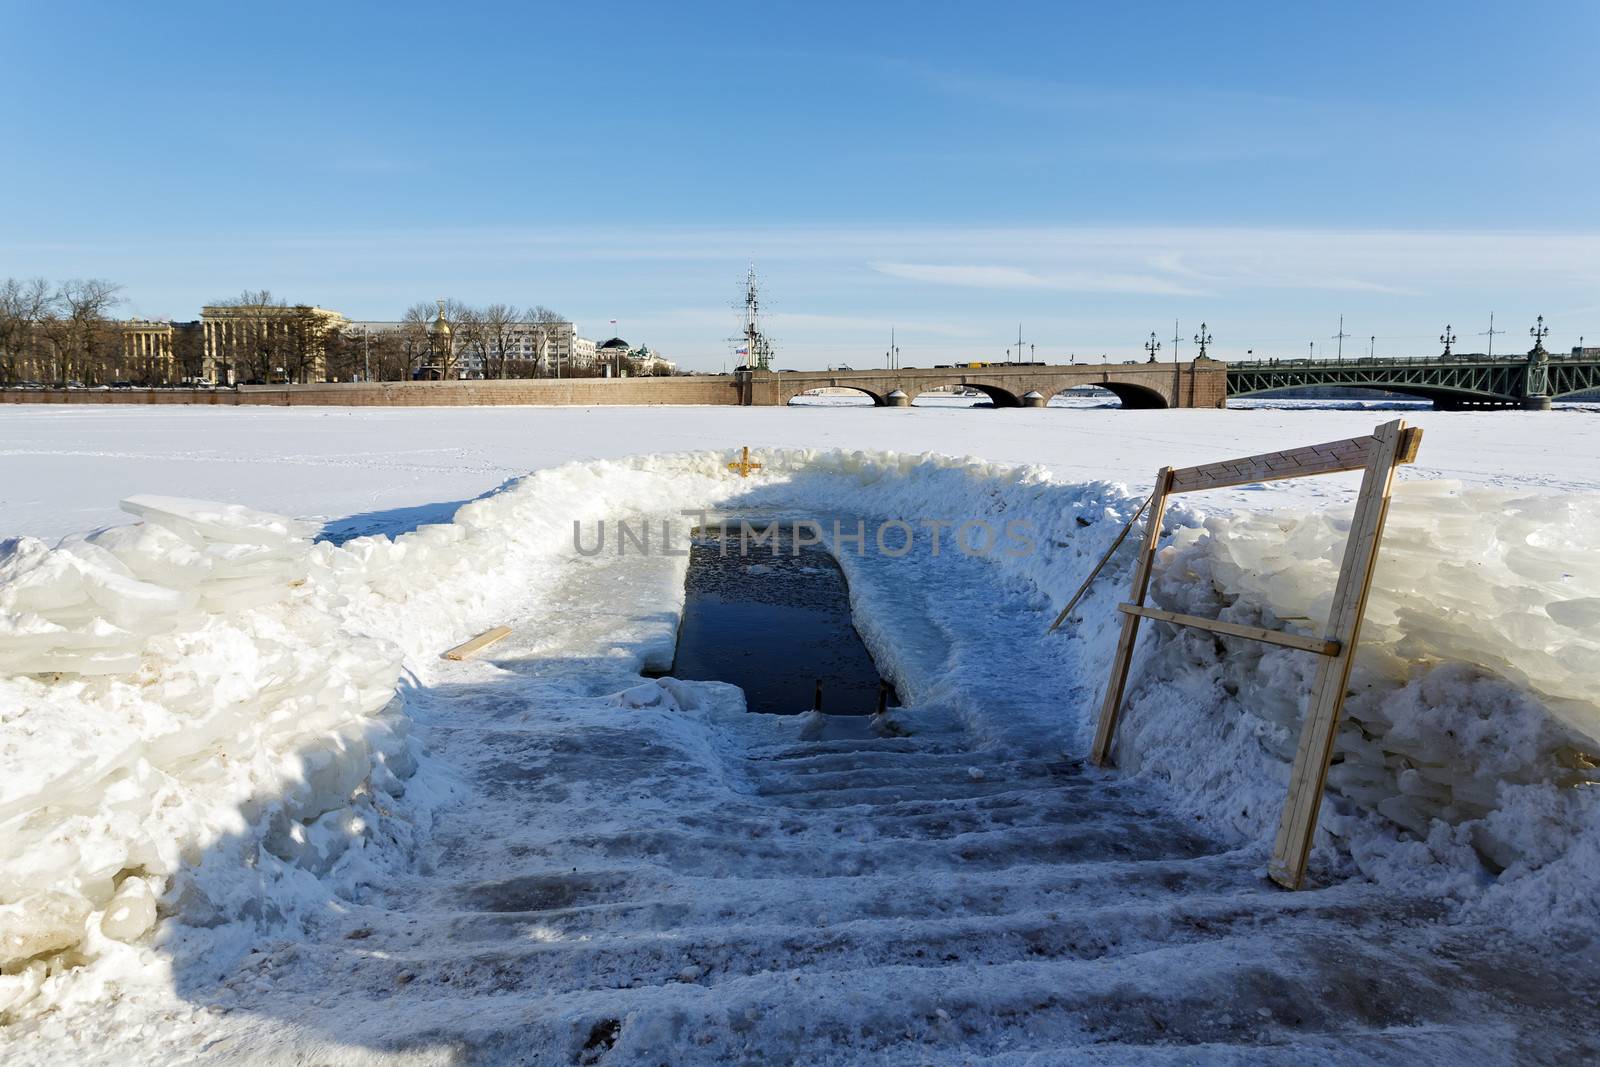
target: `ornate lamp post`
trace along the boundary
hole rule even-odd
[[[1452,352],[1452,345],[1457,341],[1457,337],[1453,334],[1451,326],[1448,323],[1439,339],[1443,346],[1442,358],[1447,358],[1451,356]]]
[[[1155,363],[1157,359],[1156,353],[1160,350],[1161,344],[1156,338],[1155,332],[1151,331],[1150,338],[1143,347],[1149,354],[1148,363]]]
[[[1542,342],[1549,332],[1540,315],[1529,332],[1536,344],[1528,354],[1523,387],[1522,406],[1524,410],[1550,410],[1552,401],[1550,394],[1549,369],[1549,355]]]
[[[1197,360],[1205,360],[1209,358],[1207,355],[1207,349],[1213,338],[1207,331],[1207,324],[1203,321],[1199,331],[1194,338],[1194,342],[1198,345],[1199,349]]]
[[[1544,348],[1543,341],[1549,332],[1548,328],[1544,326],[1542,314],[1536,319],[1536,325],[1530,329],[1529,333],[1535,340],[1534,352],[1543,352]]]

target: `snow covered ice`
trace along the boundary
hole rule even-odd
[[[1312,864],[1313,890],[1289,895],[1262,878],[1314,661],[1300,653],[1153,624],[1139,645],[1114,773],[1083,766],[1132,554],[1125,550],[1059,633],[1043,631],[1132,513],[1163,453],[1127,459],[1126,486],[1022,466],[871,449],[764,448],[760,478],[730,476],[722,450],[582,460],[537,471],[403,533],[314,542],[316,525],[230,504],[131,494],[127,523],[53,543],[21,536],[0,547],[0,1040],[8,1062],[900,1062],[1404,1061],[1575,1062],[1596,1056],[1600,710],[1600,493],[1592,482],[1543,493],[1454,470],[1469,461],[1431,438],[1398,487]],[[669,668],[684,594],[684,557],[576,553],[572,523],[666,518],[695,507],[870,521],[929,517],[1029,523],[1038,551],[980,557],[927,546],[897,558],[834,543],[863,640],[905,703],[886,718],[748,715],[734,686],[646,676]],[[1266,492],[1187,498],[1169,514],[1152,601],[1173,610],[1312,631],[1325,615],[1349,514],[1323,498]],[[444,663],[439,651],[502,621],[515,633],[475,662]],[[1330,435],[1321,422],[1277,422],[1276,443]],[[1201,459],[1257,448],[1216,441]]]

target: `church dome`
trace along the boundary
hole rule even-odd
[[[630,346],[624,340],[619,337],[614,337],[597,346],[601,350],[628,350]]]
[[[444,301],[440,300],[437,305],[439,309],[436,319],[429,327],[430,334],[440,337],[449,337],[453,331],[446,318],[444,308]]]

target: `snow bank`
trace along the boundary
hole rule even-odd
[[[459,509],[453,520],[397,536],[312,544],[305,524],[230,506],[139,496],[125,504],[142,522],[48,545],[23,538],[0,546],[0,1010],[28,999],[50,971],[91,958],[107,942],[140,940],[162,914],[193,926],[280,915],[283,881],[325,876],[368,839],[416,764],[397,687],[404,668],[426,680],[439,650],[536,603],[574,557],[572,526],[709,508],[1027,525],[1032,551],[989,556],[989,575],[1037,594],[1040,632],[1132,513],[1137,498],[1105,482],[1063,486],[1042,469],[920,455],[782,449],[762,454],[762,476],[741,481],[717,452],[574,464],[533,473]],[[1600,840],[1592,772],[1600,719],[1592,683],[1600,663],[1600,497],[1535,497],[1403,483],[1394,508],[1325,813],[1321,863],[1350,864],[1378,880],[1426,883],[1480,902],[1514,900],[1552,917],[1590,913]],[[1125,768],[1171,781],[1175,797],[1222,829],[1262,842],[1276,821],[1312,666],[1310,656],[1153,625],[1140,648],[1119,753]],[[1323,619],[1347,519],[1338,515],[1204,515],[1175,509],[1153,593],[1167,607],[1254,623],[1307,626]],[[981,738],[1082,753],[1128,579],[1125,551],[1062,632],[1030,651],[972,645],[972,661],[1026,654],[1077,676],[1077,705],[1018,708],[971,700],[960,710]],[[898,642],[904,601],[857,602],[858,620],[880,663],[914,654]],[[962,693],[966,663],[943,665],[947,693]],[[642,688],[618,698],[627,709],[660,695]]]
[[[1322,822],[1362,870],[1388,879],[1470,894],[1489,887],[1488,901],[1502,903],[1512,891],[1538,895],[1524,910],[1552,923],[1595,915],[1591,887],[1600,870],[1600,813],[1593,788],[1600,773],[1600,495],[1536,496],[1436,482],[1401,482],[1396,489],[1328,782],[1331,805]],[[1122,737],[1124,765],[1149,767],[1173,780],[1182,793],[1254,837],[1273,832],[1316,660],[1293,651],[1161,625],[1131,695]],[[1325,619],[1349,524],[1347,509],[1323,514],[1228,514],[1176,529],[1158,562],[1151,598],[1163,608],[1310,633]]]
[[[395,688],[401,657],[391,644],[353,634],[341,623],[339,599],[308,579],[312,549],[307,526],[239,507],[135,496],[124,504],[142,522],[65,540],[54,549],[29,538],[0,543],[0,1013],[30,997],[48,973],[94,954],[97,943],[134,941],[155,924],[159,895],[165,912],[205,926],[272,905],[240,896],[237,879],[173,879],[228,837],[240,853],[263,850],[252,862],[264,879],[273,864],[321,873],[370,827],[361,818],[375,789],[397,794],[415,766]]]

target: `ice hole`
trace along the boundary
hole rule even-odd
[[[830,715],[866,715],[877,711],[880,685],[885,686],[888,705],[898,705],[898,698],[880,674],[854,624],[846,577],[832,554],[822,545],[809,543],[813,535],[802,522],[734,517],[693,531],[686,581],[686,598],[671,675],[683,679],[724,681],[743,688],[749,712],[785,714],[811,711],[818,681],[822,686],[822,710]]]

